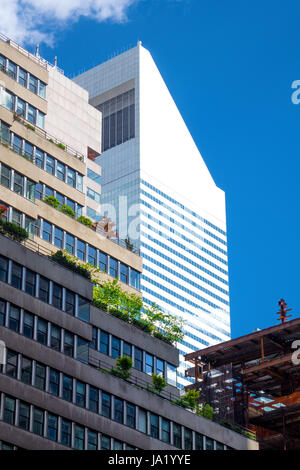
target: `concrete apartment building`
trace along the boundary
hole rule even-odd
[[[30,53],[2,35],[0,41],[0,200],[2,218],[26,229],[30,238],[20,243],[0,233],[0,340],[6,344],[7,358],[0,371],[0,449],[51,449],[132,450],[136,449],[175,450],[257,449],[257,443],[244,436],[172,403],[179,395],[176,371],[179,364],[178,349],[93,305],[93,284],[86,278],[49,259],[49,254],[65,248],[80,260],[101,268],[100,280],[117,278],[123,290],[141,295],[140,282],[142,259],[138,254],[79,222],[77,218],[100,209],[96,194],[101,193],[101,168],[95,161],[94,156],[101,153],[101,112],[90,105],[88,92],[64,76],[62,72],[38,56]],[[117,358],[125,355],[133,357],[132,376],[126,381],[109,373]],[[160,396],[148,391],[152,373],[161,373],[169,383]],[[44,202],[46,196],[53,196],[74,212],[72,217]]]

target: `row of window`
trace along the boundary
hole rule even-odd
[[[35,186],[35,197],[38,199],[42,200],[47,197],[52,196],[56,197],[61,205],[65,204],[66,205],[67,205],[73,210],[77,217],[78,217],[82,215],[83,208],[84,207],[79,204],[71,199],[65,196],[57,191],[42,183],[37,183]]]
[[[23,100],[11,92],[6,89],[2,87],[0,90],[0,104],[7,109],[12,112],[16,113],[25,119],[32,124],[44,130],[45,124],[45,114],[33,106]]]
[[[27,268],[0,255],[0,280],[9,284],[18,289],[22,290],[28,294],[63,311],[84,321],[89,323],[90,311],[90,302],[86,299],[66,288],[34,272]]]
[[[189,429],[140,407],[78,380],[51,368],[38,363],[12,351],[8,350],[7,355],[7,364],[2,369],[4,373],[9,376],[22,381],[27,384],[32,385],[53,395],[76,405],[101,415],[120,424],[125,425],[180,449],[191,450],[215,449],[215,444],[213,440],[200,434],[196,433]],[[224,445],[220,443],[216,443],[216,449],[224,449]]]
[[[53,441],[58,442],[65,446],[73,448],[77,450],[135,450],[135,448],[127,444],[112,438],[107,435],[98,433],[97,431],[90,429],[59,416],[8,395],[1,394],[1,399],[3,402],[3,412],[1,420],[9,424],[33,433],[41,437],[47,438]]]
[[[85,363],[88,363],[88,352],[89,342],[78,336],[31,313],[3,300],[0,299],[0,326],[5,326],[11,330],[37,342],[78,360]]]
[[[165,377],[167,381],[170,385],[176,386],[176,367],[157,357],[133,345],[114,336],[107,332],[93,326],[93,338],[90,347],[101,352],[101,353],[116,359],[125,356],[131,357],[133,361],[133,367],[138,370],[147,374],[152,375],[153,373]]]
[[[82,192],[83,190],[83,175],[58,160],[14,133],[10,131],[9,126],[2,121],[0,121],[0,138],[6,143],[12,147],[14,151],[24,156],[34,163],[40,168],[52,175],[56,176],[60,180]]]
[[[82,240],[52,224],[44,219],[40,218],[39,231],[39,236],[44,240],[54,245],[59,248],[68,250],[70,253],[83,261],[88,262],[94,266],[98,266],[102,271],[107,273],[114,278],[118,279],[122,282],[130,285],[140,291],[140,273],[134,269],[121,262],[90,245]]]
[[[30,217],[16,209],[11,207],[8,207],[5,203],[1,202],[0,203],[1,206],[6,206],[7,210],[2,216],[2,220],[5,220],[11,222],[20,227],[25,228],[25,229],[32,240],[33,236],[37,234],[38,228],[37,226],[38,222],[37,220]]]
[[[13,191],[17,194],[30,200],[34,203],[35,197],[35,182],[26,177],[22,174],[11,168],[3,163],[0,163],[0,183],[5,187]]]
[[[46,98],[46,84],[24,69],[7,58],[0,54],[0,70],[5,71],[9,76],[15,80],[24,87],[28,89],[39,96],[44,99]]]
[[[94,182],[100,185],[101,183],[101,179],[100,175],[89,168],[87,168],[87,177],[90,179]]]

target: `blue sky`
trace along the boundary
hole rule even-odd
[[[51,61],[56,54],[59,66],[69,75],[78,73],[108,59],[113,53],[134,45],[139,38],[151,52],[174,98],[217,185],[226,191],[227,207],[232,323],[232,337],[277,323],[278,300],[283,296],[293,310],[294,317],[300,313],[299,286],[299,205],[300,105],[291,103],[292,82],[300,78],[300,32],[299,23],[300,5],[298,1],[266,0],[141,0],[124,9],[128,20],[102,22],[88,15],[71,22],[52,19],[53,48],[41,43],[40,54]],[[46,28],[39,26],[41,32]]]

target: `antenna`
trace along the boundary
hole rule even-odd
[[[54,61],[54,67],[57,67],[57,56],[55,56]]]
[[[285,299],[281,299],[278,303],[278,304],[280,307],[280,311],[276,313],[281,316],[278,319],[278,321],[280,321],[283,323],[285,323],[287,318],[292,317],[292,315],[287,315],[287,312],[291,311],[293,309],[287,309],[287,303],[283,300]]]
[[[39,44],[37,44],[36,47],[36,52],[35,53],[36,57],[39,57]]]

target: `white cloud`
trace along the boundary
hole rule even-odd
[[[120,22],[125,21],[127,17],[126,13],[130,5],[140,0],[0,0],[0,31],[17,42],[34,44],[38,42],[45,42],[51,45],[53,41],[54,34],[56,30],[70,22],[76,22],[82,16],[93,18],[98,22],[109,20]]]

